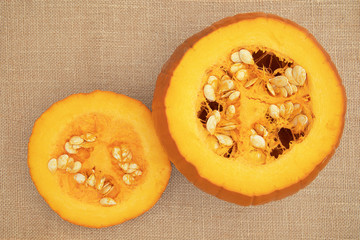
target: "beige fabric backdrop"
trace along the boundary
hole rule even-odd
[[[10,1],[0,0],[0,7],[0,169],[0,239],[69,239],[230,239],[360,239],[360,152],[359,148],[360,126],[360,95],[359,91],[360,55],[360,1],[249,1],[157,1],[151,0],[111,1]],[[168,187],[155,207],[142,216],[118,226],[98,230],[77,226],[64,221],[51,210],[35,189],[28,172],[27,163],[27,144],[35,119],[53,103],[73,93],[89,92],[95,89],[109,90],[126,94],[143,102],[150,108],[157,75],[163,64],[179,44],[187,38],[215,21],[227,16],[249,11],[265,11],[291,19],[310,30],[329,53],[338,69],[346,88],[348,103],[344,133],[340,146],[331,161],[314,182],[305,189],[286,199],[261,206],[243,207],[228,203],[206,194],[195,188],[174,168]]]

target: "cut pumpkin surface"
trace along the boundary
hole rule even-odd
[[[163,68],[157,80],[153,103],[153,116],[157,132],[171,159],[179,170],[193,183],[201,189],[222,199],[242,205],[261,204],[282,198],[294,193],[312,181],[329,160],[339,143],[344,125],[344,116],[346,108],[346,96],[337,71],[329,56],[309,32],[291,21],[272,15],[261,13],[239,14],[222,20],[190,38],[177,48]]]
[[[35,123],[28,147],[28,163],[31,176],[36,187],[41,195],[53,210],[66,220],[79,225],[90,227],[104,227],[114,225],[136,217],[150,209],[159,199],[166,187],[170,176],[171,168],[169,160],[156,136],[150,111],[140,102],[123,95],[101,91],[96,91],[88,94],[76,94],[56,103],[45,112],[41,116]]]

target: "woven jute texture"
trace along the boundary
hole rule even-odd
[[[320,1],[264,1],[260,0],[252,1],[165,1],[143,0],[121,1],[11,1],[1,0],[0,5],[0,85],[0,239],[229,239],[360,239],[360,106],[359,80],[360,74],[360,1]],[[244,207],[222,201],[199,190],[191,184],[174,168],[168,187],[159,201],[151,210],[139,217],[123,224],[103,229],[91,229],[74,225],[63,220],[50,208],[38,193],[30,177],[27,162],[27,145],[34,122],[51,104],[75,93],[88,92],[98,89],[122,93],[140,100],[150,108],[157,76],[162,66],[176,47],[186,39],[217,20],[240,13],[262,11],[279,15],[292,20],[308,29],[328,52],[338,69],[346,90],[348,101],[344,133],[339,147],[328,165],[308,187],[285,199],[260,206]]]

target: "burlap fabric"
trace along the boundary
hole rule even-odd
[[[360,126],[359,60],[360,20],[360,1],[249,1],[163,1],[145,0],[123,1],[10,1],[1,0],[0,5],[0,164],[0,239],[7,239],[192,239],[360,239],[360,152],[359,148]],[[123,224],[104,229],[90,229],[74,225],[62,220],[56,213],[51,210],[35,189],[28,172],[27,161],[27,144],[34,121],[53,103],[73,93],[86,92],[98,89],[115,91],[140,100],[150,108],[157,74],[174,49],[188,37],[221,18],[239,13],[254,11],[264,11],[288,18],[309,29],[328,52],[337,67],[345,85],[348,100],[345,129],[341,143],[334,157],[313,183],[297,194],[280,201],[253,207],[243,207],[228,203],[206,194],[194,187],[174,168],[168,187],[155,207],[142,216]]]

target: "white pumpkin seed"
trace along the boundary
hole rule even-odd
[[[123,176],[123,180],[125,184],[130,185],[131,185],[134,180],[135,180],[134,177],[129,174],[124,174]]]
[[[288,97],[288,93],[286,89],[284,88],[286,87],[281,87],[279,88],[281,96],[285,98]]]
[[[96,179],[94,174],[91,174],[86,181],[86,184],[89,186],[94,187],[96,183]]]
[[[304,68],[298,65],[294,67],[292,73],[295,80],[298,84],[298,85],[303,86],[305,82],[306,78],[306,72]]]
[[[213,135],[215,132],[217,123],[216,118],[214,115],[211,115],[208,119],[206,124],[206,128],[211,135]]]
[[[266,137],[268,134],[268,132],[264,126],[258,123],[256,123],[254,127],[257,134],[261,136]]]
[[[279,108],[275,105],[271,104],[273,105],[270,105],[268,110],[269,112],[269,116],[273,118],[274,119],[278,119],[279,117],[280,112]]]
[[[287,92],[287,95],[290,96],[293,94],[293,90],[290,84],[291,83],[287,83],[289,84],[284,87]]]
[[[245,49],[241,49],[239,53],[241,61],[247,64],[254,64],[254,61],[252,55],[249,51]]]
[[[77,149],[76,151],[69,142],[66,142],[65,145],[65,150],[70,154],[76,154],[77,153]]]
[[[81,145],[73,144],[72,147],[74,150],[77,150],[81,148],[82,146]]]
[[[233,130],[237,128],[237,125],[235,124],[231,125],[225,125],[221,126],[221,129],[227,131]]]
[[[57,160],[57,168],[61,169],[65,169],[68,162],[69,156],[66,154],[62,154],[64,155],[60,155]]]
[[[131,163],[129,166],[128,170],[124,172],[128,173],[132,173],[136,171],[137,169],[138,171],[139,166],[135,163]]]
[[[82,165],[81,162],[77,161],[75,161],[71,167],[67,167],[66,170],[67,172],[72,173],[76,173],[81,170]]]
[[[85,175],[81,174],[82,173],[78,173],[74,175],[74,179],[78,184],[82,184],[84,183],[86,179]]]
[[[129,163],[119,163],[119,167],[124,171],[127,171],[129,168]]]
[[[215,91],[212,85],[207,84],[207,85],[204,86],[204,95],[207,100],[211,102],[214,102],[216,99],[215,95]]]
[[[229,107],[227,108],[225,113],[226,119],[230,119],[234,117],[236,110],[235,106],[233,105],[229,105],[231,106],[227,106]]]
[[[280,104],[279,107],[279,114],[281,117],[285,117],[286,110],[285,109],[285,105],[284,104]]]
[[[232,62],[236,63],[240,63],[241,62],[240,55],[238,51],[235,52],[231,54],[231,58]]]
[[[293,94],[297,93],[298,91],[298,89],[296,85],[292,84],[291,85],[291,86]]]
[[[227,146],[231,146],[233,145],[233,141],[231,137],[221,134],[215,134],[215,136],[218,140],[220,144]]]
[[[48,168],[51,173],[55,173],[57,169],[57,159],[55,158],[53,158],[49,160],[48,164]]]
[[[302,128],[306,126],[308,123],[308,117],[306,115],[300,114],[296,116],[295,116],[293,120],[292,119],[292,123],[293,127],[298,127]]]
[[[142,171],[141,170],[137,170],[131,174],[134,176],[141,176],[142,175]]]
[[[96,188],[99,192],[103,187],[106,180],[106,178],[104,177],[102,177],[99,182],[97,186],[96,187]]]
[[[253,147],[261,149],[265,149],[266,144],[264,138],[258,135],[251,135],[250,138],[250,143],[251,143]]]
[[[285,75],[289,82],[294,85],[298,85],[298,84],[293,77],[293,69],[291,68],[287,68],[285,71]]]
[[[230,67],[230,71],[233,75],[234,74],[245,67],[244,64],[240,63],[236,63],[234,64]]]
[[[219,111],[218,110],[214,110],[212,115],[214,115],[216,119],[216,122],[219,123],[221,119],[221,115]]]
[[[248,88],[255,84],[257,82],[258,78],[254,78],[254,79],[248,81],[244,86],[246,88]]]
[[[266,86],[268,90],[271,94],[273,96],[275,96],[276,95],[274,89],[270,83],[268,82],[266,85]]]
[[[84,140],[87,142],[94,142],[96,140],[96,136],[94,134],[90,133],[86,133],[84,137]]]
[[[302,109],[301,105],[299,103],[295,103],[294,105],[294,109],[292,114],[297,115],[297,114],[301,113]]]
[[[226,98],[230,96],[231,94],[235,92],[235,90],[231,90],[227,92],[222,95],[221,94],[221,98]]]
[[[100,193],[101,191],[101,194],[106,195],[110,193],[113,188],[114,187],[110,184],[108,183],[101,189]]]
[[[286,117],[289,117],[292,113],[294,111],[294,107],[293,103],[289,101],[290,102],[286,102],[285,105],[285,113]]]
[[[106,206],[107,207],[116,205],[116,201],[114,199],[107,197],[100,199],[100,203],[102,206]]]
[[[121,157],[123,158],[128,157],[131,152],[130,151],[129,147],[126,145],[121,145]]]
[[[234,101],[238,99],[240,96],[240,91],[235,91],[233,92],[229,95],[229,99],[230,101]]]
[[[254,129],[250,129],[251,136],[252,135],[256,135],[257,133]]]
[[[287,85],[288,83],[288,79],[284,76],[277,76],[269,80],[271,84],[272,84],[278,87],[283,87]]]
[[[112,151],[112,156],[117,160],[121,160],[121,149],[118,147],[114,147]]]
[[[83,143],[84,142],[84,138],[83,140],[80,136],[72,136],[74,137],[70,138],[69,142],[71,145],[76,144],[78,145]]]
[[[214,89],[214,90],[218,88],[218,84],[219,82],[217,77],[212,75],[213,76],[209,76],[208,80],[208,84],[210,84]]]
[[[226,80],[222,82],[220,87],[220,91],[222,92],[226,92],[233,89],[234,87],[234,82],[231,80]]]
[[[238,71],[237,71],[235,75],[235,78],[239,80],[240,81],[241,81],[247,78],[247,71],[246,69],[242,69]]]

